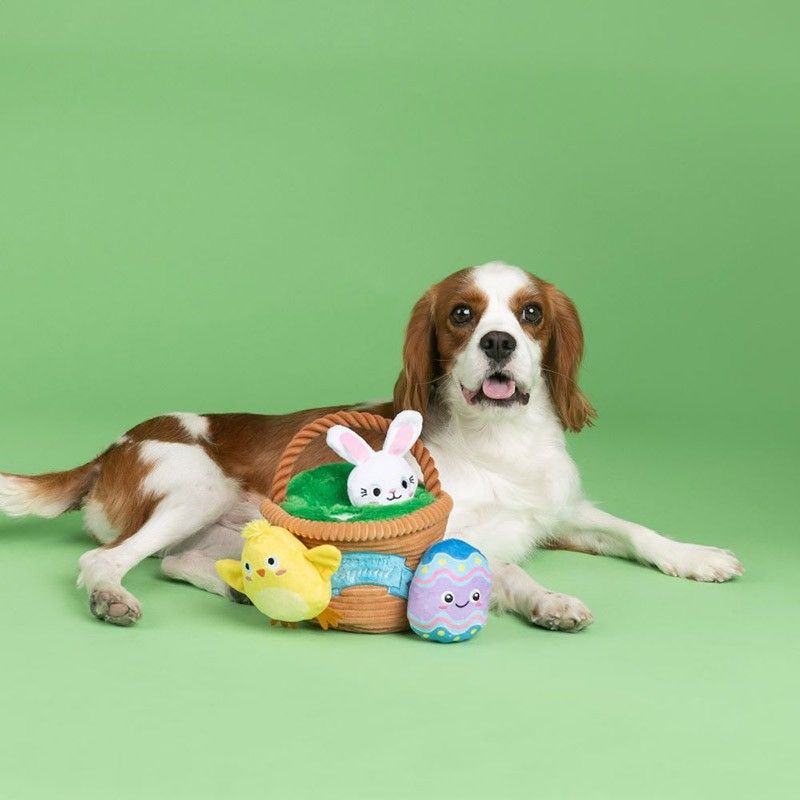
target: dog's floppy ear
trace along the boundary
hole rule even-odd
[[[572,301],[552,284],[543,287],[548,302],[550,334],[543,362],[543,370],[553,403],[563,425],[566,429],[577,432],[596,418],[596,411],[578,387],[577,380],[579,367],[583,353],[583,331],[577,311]]]
[[[403,367],[395,386],[394,395],[395,412],[407,409],[412,409],[424,414],[428,406],[432,384],[435,377],[436,348],[433,293],[429,291],[415,304],[408,324],[403,352]]]

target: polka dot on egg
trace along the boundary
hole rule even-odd
[[[437,632],[437,636],[442,637],[445,635],[445,631],[443,629],[439,629]]]
[[[427,566],[423,566],[420,571],[424,574],[428,572],[428,568]]]
[[[463,563],[458,565],[458,571],[460,572],[464,572],[465,570],[465,566]]]
[[[439,565],[443,566],[446,564],[446,560],[443,558],[439,558],[438,561]]]
[[[460,641],[461,637],[460,636],[456,636],[455,638],[454,636],[454,641],[456,642]]]
[[[482,563],[482,559],[481,558],[476,556],[474,559],[474,563],[477,565],[479,565]]]
[[[474,628],[470,630],[470,635],[474,635],[476,634],[478,630],[477,628]]]
[[[426,633],[424,635],[423,633],[423,638],[426,639],[430,638],[430,634]]]

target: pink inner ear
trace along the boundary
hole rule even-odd
[[[409,448],[413,439],[414,431],[411,426],[403,426],[398,428],[390,444],[388,451],[391,455],[400,455],[406,452]]]
[[[342,432],[340,441],[345,449],[354,461],[358,463],[366,461],[371,454],[370,450],[360,437],[350,431]]]

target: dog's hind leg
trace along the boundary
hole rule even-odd
[[[144,500],[156,498],[154,508],[142,525],[128,535],[120,535],[108,545],[87,552],[79,560],[79,585],[85,586],[89,594],[90,611],[99,619],[118,625],[132,625],[141,615],[141,608],[135,597],[122,586],[124,575],[145,558],[170,550],[212,524],[236,504],[239,494],[238,483],[226,477],[200,446],[167,442],[142,442],[139,459],[147,468],[141,493]]]
[[[239,559],[242,548],[241,529],[249,521],[260,516],[257,505],[250,501],[245,500],[239,503],[215,524],[199,533],[177,549],[164,555],[161,565],[161,572],[169,578],[189,583],[204,590],[230,598],[237,602],[246,602],[245,596],[230,587],[218,576],[215,566],[217,559]]]

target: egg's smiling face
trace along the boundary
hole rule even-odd
[[[485,557],[475,548],[460,540],[450,539],[433,546],[423,557],[411,581],[408,600],[408,616],[412,629],[425,639],[443,642],[456,642],[471,638],[486,624],[491,590],[491,577]]]
[[[470,607],[474,609],[481,609],[485,606],[483,598],[486,591],[486,580],[481,578],[474,578],[465,588],[454,585],[443,592],[440,597],[439,610],[447,611],[452,618],[462,618],[469,615]]]

